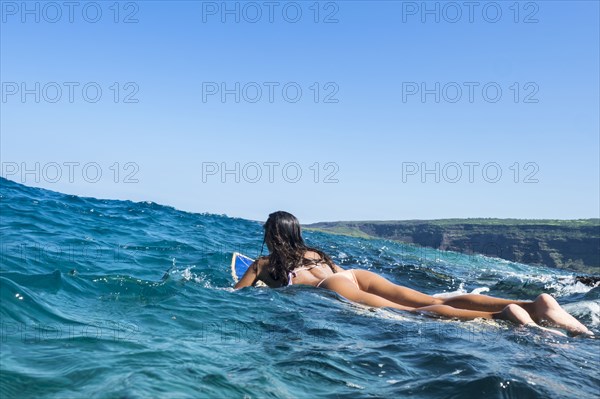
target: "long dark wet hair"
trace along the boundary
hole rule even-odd
[[[315,262],[304,258],[305,251],[311,251],[316,252],[321,258],[331,269],[335,274],[334,263],[328,255],[317,249],[307,246],[302,237],[300,224],[297,218],[288,212],[282,211],[278,211],[270,214],[264,226],[264,239],[270,251],[269,260],[267,271],[273,280],[283,280],[283,285],[287,285],[289,277],[288,274],[298,267]]]

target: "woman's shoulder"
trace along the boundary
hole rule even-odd
[[[256,259],[254,263],[256,269],[258,279],[263,282],[268,286],[272,288],[276,288],[280,286],[279,282],[273,280],[269,272],[268,266],[269,264],[269,256],[264,256]]]
[[[259,257],[255,260],[254,264],[256,268],[257,273],[260,273],[263,268],[269,264],[269,257],[267,256],[261,256],[263,257]]]

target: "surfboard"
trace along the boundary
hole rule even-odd
[[[243,276],[247,270],[254,261],[253,259],[238,252],[234,252],[232,258],[231,267],[231,271],[234,282],[237,283]],[[267,285],[261,281],[257,281],[255,285],[258,287],[266,287]]]
[[[232,258],[231,267],[232,277],[236,283],[241,279],[249,267],[254,261],[254,260],[238,252],[234,252]]]

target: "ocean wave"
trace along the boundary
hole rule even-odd
[[[502,322],[442,320],[391,309],[377,309],[350,302],[333,292],[300,285],[278,289],[252,288],[233,290],[230,265],[232,251],[258,257],[262,242],[261,223],[220,215],[191,213],[150,202],[115,201],[79,197],[25,186],[0,178],[0,201],[3,237],[0,270],[2,381],[0,393],[4,397],[198,397],[387,397],[413,395],[424,397],[594,397],[599,381],[593,374],[600,366],[597,356],[600,340],[560,337]],[[484,257],[425,249],[384,240],[370,240],[307,231],[306,242],[327,252],[341,267],[371,270],[399,284],[441,297],[470,293],[531,300],[544,291],[554,295],[569,312],[600,334],[600,287],[585,285],[572,274],[549,268],[525,265]]]

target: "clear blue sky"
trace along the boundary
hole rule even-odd
[[[80,2],[72,10],[62,2],[2,2],[1,47],[1,144],[2,176],[30,185],[86,196],[153,201],[189,211],[217,213],[263,221],[272,210],[289,210],[305,223],[330,220],[423,219],[465,217],[580,218],[600,217],[599,156],[599,3],[595,1],[482,2],[470,10],[464,2],[429,2],[425,11],[422,2],[380,1],[298,2],[228,2],[229,14],[221,2],[179,1],[119,2],[118,14],[113,2]],[[98,87],[103,91],[97,102],[92,102]],[[221,97],[222,83],[231,93]],[[222,166],[235,171],[221,176]],[[293,103],[298,86],[303,94]],[[294,183],[298,167],[303,175]],[[23,167],[34,171],[22,175]]]

